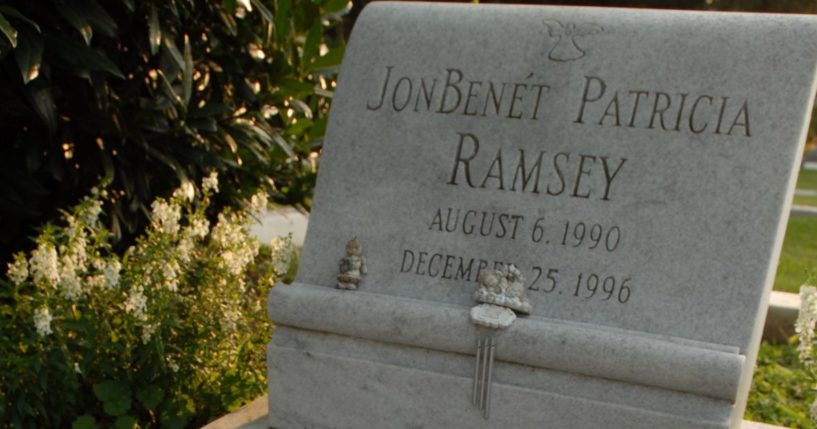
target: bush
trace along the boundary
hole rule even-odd
[[[19,252],[9,266],[8,280],[0,280],[0,349],[0,427],[64,427],[83,428],[182,427],[200,425],[261,394],[265,389],[265,345],[271,330],[262,304],[269,286],[287,272],[292,249],[290,240],[278,240],[259,253],[259,244],[247,233],[251,213],[266,207],[266,197],[260,192],[249,201],[250,211],[226,209],[218,215],[218,221],[211,226],[204,214],[218,185],[215,174],[204,179],[201,191],[187,181],[168,199],[157,198],[152,204],[151,223],[144,235],[120,257],[110,250],[111,231],[98,222],[106,191],[99,191],[63,215],[61,226],[50,225],[36,238],[37,248],[27,255]]]
[[[815,382],[815,378],[798,360],[798,352],[793,339],[789,344],[773,345],[763,342],[760,348],[752,385],[748,401],[745,419],[755,421],[806,429],[814,427],[809,418],[809,401],[812,395],[811,389]]]
[[[207,171],[219,170],[222,184],[220,202],[231,206],[265,186],[280,203],[308,205],[315,174],[313,154],[319,149],[334,84],[334,70],[342,58],[344,47],[338,24],[350,0],[164,0],[136,1],[58,0],[48,1],[0,0],[0,135],[4,142],[0,149],[0,262],[8,261],[12,250],[25,248],[40,226],[80,200],[103,177],[110,178],[113,204],[105,207],[113,236],[133,236],[146,225],[150,202],[157,196],[166,195],[185,180],[198,181]]]

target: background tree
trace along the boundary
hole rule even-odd
[[[103,179],[112,182],[111,200],[104,210],[115,234],[127,240],[146,225],[147,205],[156,195],[165,195],[183,181],[196,180],[216,169],[220,172],[223,193],[215,207],[230,204],[264,186],[279,203],[309,205],[315,172],[314,152],[319,151],[336,72],[345,48],[338,24],[350,5],[349,0],[176,0],[140,1],[54,0],[50,1],[2,0],[0,6],[0,186],[0,263],[9,262],[11,252],[30,247],[30,238],[43,223],[56,218],[59,211],[75,203]]]

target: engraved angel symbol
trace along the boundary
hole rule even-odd
[[[562,24],[561,22],[553,20],[545,20],[544,23],[548,30],[549,38],[557,38],[556,42],[550,50],[548,54],[548,58],[554,61],[563,62],[575,60],[582,58],[585,54],[585,50],[577,43],[577,38],[580,38],[602,32],[604,28],[595,24],[576,24],[572,23]]]

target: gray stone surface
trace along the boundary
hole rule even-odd
[[[296,285],[275,287],[270,296],[270,316],[280,327],[269,349],[271,418],[282,426],[366,427],[541,427],[544,421],[554,428],[739,427],[788,213],[814,91],[817,21],[811,17],[582,8],[375,3],[362,12],[349,44],[333,106],[315,199]],[[498,340],[493,408],[489,422],[470,405],[471,348],[477,330],[467,322],[479,269],[513,262],[527,279],[533,314],[518,319]],[[356,291],[333,291],[338,262],[347,241],[355,236],[362,242],[369,272]]]
[[[207,426],[203,429],[264,429],[271,428],[269,421],[270,419],[267,413],[268,397],[269,396],[265,395],[255,400],[252,404],[242,408],[221,418]],[[747,421],[743,421],[740,429],[783,429],[782,426],[771,425],[762,423]]]

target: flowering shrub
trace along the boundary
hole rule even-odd
[[[799,315],[794,327],[798,335],[798,349],[800,361],[804,364],[807,370],[813,375],[817,369],[817,360],[815,360],[815,351],[814,347],[815,337],[815,327],[817,324],[817,287],[806,285],[802,285],[800,291],[800,297],[801,301]],[[811,403],[810,418],[813,423],[817,424],[817,398]]]
[[[290,238],[274,240],[272,247],[263,248],[247,233],[252,214],[266,207],[266,196],[256,194],[243,210],[224,210],[212,226],[205,215],[211,196],[219,189],[216,175],[205,178],[200,189],[186,182],[168,198],[153,201],[149,228],[121,257],[111,251],[110,232],[98,220],[107,191],[95,191],[62,217],[63,225],[46,227],[36,239],[37,247],[29,256],[19,252],[8,266],[7,279],[0,280],[0,421],[3,427],[182,427],[202,423],[263,392],[265,385],[264,345],[271,330],[264,313],[264,296],[272,283],[286,274],[292,252]]]

